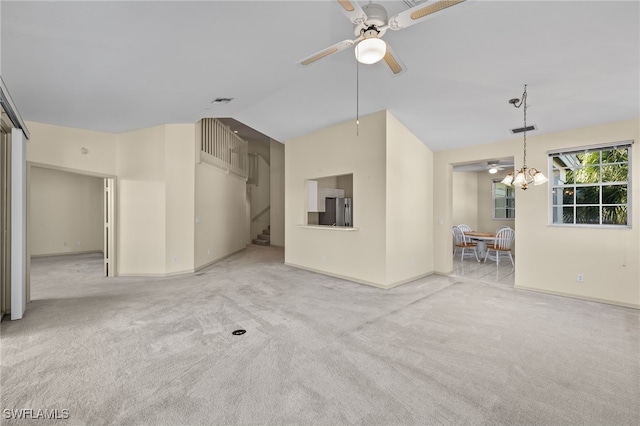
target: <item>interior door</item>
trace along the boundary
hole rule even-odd
[[[115,224],[116,220],[115,211],[115,178],[104,178],[104,246],[103,250],[104,254],[104,273],[106,277],[112,277],[116,276],[115,235]]]
[[[10,281],[11,273],[11,182],[11,153],[10,134],[0,121],[0,230],[0,318],[5,314],[10,312],[11,302],[11,285]]]

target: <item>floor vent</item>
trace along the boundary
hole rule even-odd
[[[240,329],[233,331],[232,334],[235,335],[242,335],[246,333],[246,330],[242,329]]]

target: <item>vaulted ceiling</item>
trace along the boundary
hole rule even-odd
[[[162,1],[72,2],[1,1],[1,53],[0,72],[25,120],[103,131],[121,132],[160,124],[194,122],[203,117],[231,117],[281,142],[356,117],[356,63],[352,49],[334,54],[304,69],[294,62],[339,41],[353,38],[353,26],[335,1]],[[359,115],[388,109],[434,151],[513,138],[508,129],[522,126],[522,112],[507,104],[508,99],[521,96],[524,82],[529,85],[529,121],[543,133],[640,117],[640,3],[636,1],[477,1],[446,9],[429,20],[400,31],[388,31],[385,37],[407,66],[407,73],[393,77],[382,63],[359,67]],[[408,8],[403,1],[383,1],[390,15]],[[217,97],[235,98],[229,103],[211,103]]]

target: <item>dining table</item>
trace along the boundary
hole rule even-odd
[[[471,231],[464,232],[464,235],[477,242],[478,256],[484,259],[486,256],[487,249],[486,246],[487,242],[495,241],[496,235],[495,233],[487,232]]]

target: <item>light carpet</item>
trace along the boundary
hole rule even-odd
[[[101,256],[87,255],[33,259],[32,266],[32,299],[23,320],[1,323],[1,409],[69,409],[69,419],[32,424],[203,425],[234,424],[281,425],[447,425],[470,424],[542,425],[640,425],[640,312],[632,309],[517,290],[503,286],[434,275],[387,291],[284,266],[282,249],[253,246],[196,274],[165,278],[101,278]],[[31,422],[7,420],[1,414],[3,424],[27,424]],[[232,336],[231,331],[241,328],[248,330],[243,336]]]

